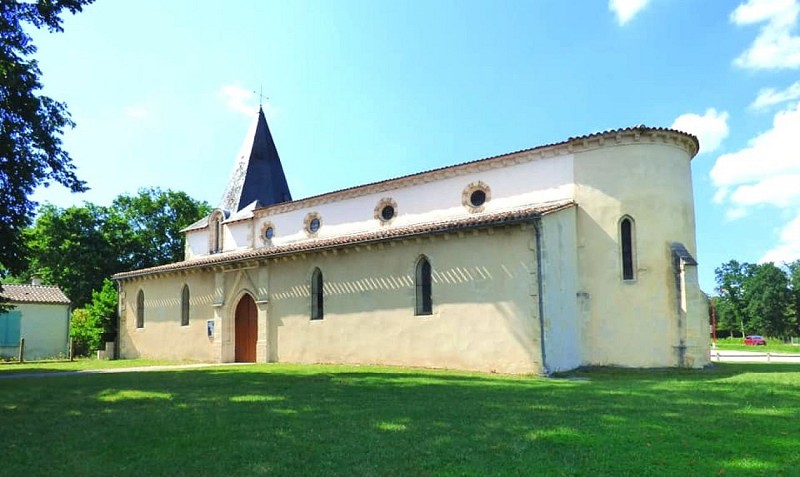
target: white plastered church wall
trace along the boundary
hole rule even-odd
[[[576,201],[579,205],[577,216],[579,295],[583,312],[583,362],[590,365],[657,366],[674,366],[678,364],[678,317],[676,311],[676,289],[670,246],[673,242],[683,243],[696,258],[694,213],[689,153],[681,146],[642,139],[642,143],[629,143],[586,151],[576,155],[575,164]],[[635,280],[623,280],[619,233],[620,221],[624,216],[632,217],[635,226],[634,237]],[[705,363],[700,356],[692,361],[698,366]]]
[[[147,357],[155,359],[217,361],[218,357],[214,351],[213,342],[207,335],[207,321],[214,318],[212,305],[213,299],[213,275],[209,273],[172,274],[155,279],[136,279],[124,282],[120,299],[120,328],[119,337],[122,357],[127,358]],[[181,326],[181,298],[183,285],[188,285],[190,292],[190,308],[189,325]],[[137,297],[140,290],[144,291],[144,327],[137,328]]]
[[[270,207],[256,214],[256,218],[226,223],[223,228],[223,251],[228,252],[266,245],[261,235],[266,223],[272,225],[275,235],[269,245],[283,245],[316,238],[338,237],[379,230],[385,226],[374,218],[375,207],[382,198],[391,197],[397,204],[397,214],[390,226],[397,227],[448,220],[468,216],[469,212],[462,203],[462,192],[471,184],[481,182],[490,188],[492,198],[482,207],[485,212],[505,210],[527,205],[571,199],[573,192],[573,171],[571,154],[557,157],[526,159],[522,163],[498,168],[489,168],[429,182],[398,186],[397,188],[356,197],[340,199],[283,212],[270,213]],[[187,259],[209,255],[208,234],[214,232],[206,228],[187,233],[192,238],[187,240]],[[319,231],[310,237],[304,225],[309,212],[319,214],[322,225]],[[281,210],[280,205],[271,209]]]
[[[375,205],[386,196],[396,200],[399,214],[388,227],[436,222],[473,216],[461,203],[464,187],[480,180],[492,190],[483,212],[514,210],[532,204],[572,198],[578,206],[541,216],[538,247],[533,223],[483,227],[479,230],[454,231],[292,254],[278,258],[256,254],[247,259],[214,265],[185,270],[186,280],[225,298],[216,306],[201,304],[199,313],[214,318],[218,331],[211,345],[205,335],[187,337],[184,352],[220,361],[233,360],[235,302],[247,288],[232,278],[245,268],[265,277],[259,305],[259,361],[385,364],[523,373],[568,370],[580,365],[667,366],[683,365],[701,366],[707,362],[707,329],[695,266],[687,267],[677,287],[670,246],[677,241],[696,254],[690,162],[691,138],[669,131],[633,129],[609,133],[431,173],[412,179],[407,178],[255,210],[252,217],[226,223],[226,252],[307,242],[385,229],[374,217]],[[434,273],[434,313],[429,317],[414,317],[413,265],[421,253],[430,258]],[[165,308],[163,321],[179,319],[179,311],[158,293],[173,293],[177,301],[180,289],[165,287],[176,273],[122,281],[129,303],[135,303],[137,282]],[[146,325],[144,331],[128,328],[130,354],[156,356],[176,338],[173,328],[163,327],[165,337],[155,338]],[[619,222],[624,215],[635,220],[635,280],[622,281]],[[325,319],[311,322],[310,277],[318,265],[325,278]],[[210,260],[208,229],[187,232],[187,257]],[[315,236],[302,229],[308,213],[319,213],[323,226]],[[267,223],[275,227],[276,237],[268,244],[260,236]]]
[[[275,345],[273,351],[281,362],[377,364],[526,373],[541,373],[537,306],[530,289],[535,289],[534,255],[528,247],[534,228],[516,226],[490,233],[485,232],[403,241],[392,245],[364,247],[334,254],[307,254],[296,260],[284,260],[270,264],[271,298],[268,312]],[[414,269],[417,259],[423,254],[429,258],[433,271],[433,315],[414,316]],[[309,283],[312,271],[317,267],[322,271],[324,279],[324,319],[310,321]]]
[[[542,302],[545,342],[545,355],[547,372],[556,372],[572,369],[581,365],[581,352],[582,342],[577,300],[579,278],[577,273],[576,230],[576,208],[570,208],[546,216],[541,219],[539,227],[540,240],[539,244],[542,280]]]

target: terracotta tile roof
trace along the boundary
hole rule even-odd
[[[558,201],[497,212],[471,215],[471,216],[436,222],[424,223],[401,227],[387,228],[375,231],[314,240],[309,240],[267,248],[231,252],[211,255],[185,261],[149,268],[119,273],[111,277],[117,280],[167,272],[218,265],[252,259],[275,257],[313,251],[337,248],[345,246],[430,234],[524,222],[551,213],[574,206],[573,201]]]
[[[69,304],[71,303],[64,293],[56,286],[33,285],[27,284],[3,284],[0,295],[12,302],[21,303],[40,303]]]

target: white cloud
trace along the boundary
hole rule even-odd
[[[748,184],[739,186],[730,196],[731,202],[740,206],[749,206],[763,204],[768,204],[783,208],[791,205],[800,201],[800,174],[786,174],[767,178],[754,184]]]
[[[123,109],[123,115],[127,118],[137,120],[142,120],[146,119],[150,117],[152,113],[151,108],[145,105],[133,105]]]
[[[733,61],[735,65],[743,68],[756,69],[769,69],[792,68],[800,67],[800,36],[794,35],[793,30],[797,23],[798,14],[800,14],[800,0],[749,0],[744,4],[740,4],[731,15],[731,21],[739,26],[765,23],[760,29],[753,43]]]
[[[698,137],[700,144],[700,152],[705,153],[712,152],[719,148],[720,144],[728,135],[729,129],[727,124],[728,112],[718,112],[713,108],[708,108],[703,116],[692,113],[684,114],[675,119],[671,128],[693,134]]]
[[[747,209],[742,208],[734,208],[726,211],[725,219],[729,221],[737,220],[744,217],[748,215]]]
[[[219,95],[225,103],[226,107],[230,110],[244,115],[251,119],[257,113],[259,105],[257,103],[255,91],[245,89],[237,84],[231,84],[220,87]],[[265,116],[268,120],[273,119],[278,116],[279,110],[268,102],[261,104]]]
[[[788,214],[795,219],[784,225],[777,245],[763,255],[761,261],[783,262],[800,259],[800,103],[795,103],[775,114],[771,129],[754,136],[741,150],[719,156],[709,174],[717,189],[714,200],[728,207],[725,216],[730,220],[742,218],[756,207],[770,206],[780,210],[779,215],[784,217]]]
[[[774,262],[778,263],[787,262],[791,262],[800,259],[800,214],[799,214],[782,229],[778,245],[764,254],[759,262]]]
[[[615,14],[619,25],[623,25],[630,21],[637,14],[646,7],[650,0],[609,0],[608,9]]]
[[[226,106],[229,110],[243,114],[249,117],[254,116],[258,110],[258,105],[255,99],[255,92],[244,88],[235,84],[223,85],[219,92],[224,101]]]
[[[718,187],[736,188],[770,179],[781,175],[794,174],[800,173],[800,158],[797,153],[800,149],[800,103],[790,108],[779,112],[775,115],[772,128],[760,134],[749,141],[746,147],[738,151],[723,155],[718,158],[710,173],[713,183]],[[736,190],[730,196],[736,197]]]
[[[750,106],[753,109],[764,109],[770,106],[800,99],[800,81],[797,81],[785,89],[778,91],[773,88],[765,88],[760,90],[755,100]]]

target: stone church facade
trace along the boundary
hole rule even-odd
[[[697,138],[678,131],[640,126],[577,137],[561,142],[293,201],[266,119],[261,111],[243,147],[219,207],[186,230],[186,258],[182,262],[119,274],[120,356],[213,361],[373,364],[543,374],[589,365],[641,367],[700,367],[708,363],[708,306],[697,282],[694,210],[690,162],[698,150]]]

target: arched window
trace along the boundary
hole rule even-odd
[[[323,319],[323,275],[319,268],[315,268],[312,274],[311,285],[311,299],[312,303],[311,314],[311,320],[319,320]]]
[[[635,245],[634,243],[635,233],[633,220],[629,217],[624,217],[620,223],[620,238],[622,269],[622,274],[623,280],[635,280],[635,262],[634,251]]]
[[[224,218],[224,213],[219,210],[215,210],[209,218],[209,222],[208,226],[209,232],[209,254],[221,253],[223,247],[222,230],[223,227],[222,222]]]
[[[415,273],[416,304],[415,311],[415,315],[428,315],[432,314],[432,280],[431,276],[432,272],[430,263],[427,257],[423,256],[417,261]]]
[[[213,224],[213,249],[212,253],[217,253],[221,252],[222,248],[221,237],[222,227],[221,218],[219,215],[215,217]]]
[[[136,306],[136,328],[144,328],[144,294],[143,290],[139,290],[137,297]]]
[[[185,284],[182,290],[181,301],[181,326],[188,326],[189,322],[190,306],[189,307],[190,296],[189,287]]]

